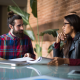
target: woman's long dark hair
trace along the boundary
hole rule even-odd
[[[63,18],[65,19],[69,22],[71,26],[73,26],[76,33],[79,32],[80,32],[80,17],[74,14],[70,15],[68,15]],[[69,34],[65,43],[63,52],[65,57],[69,58],[69,53],[68,55],[72,42],[72,38]]]

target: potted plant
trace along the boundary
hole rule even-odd
[[[42,56],[42,46],[40,46],[40,37],[38,36],[42,36],[42,41],[43,43],[43,38],[44,34],[49,34],[54,36],[52,37],[56,37],[57,35],[57,33],[58,29],[50,29],[40,33],[39,32],[38,20],[37,13],[37,0],[30,0],[30,5],[32,10],[32,14],[35,15],[33,16],[37,18],[37,38],[38,38],[37,40],[34,34],[34,32],[29,22],[29,18],[30,14],[20,9],[18,5],[13,1],[15,0],[12,0],[13,2],[16,6],[17,7],[13,6],[8,6],[8,11],[12,11],[17,14],[21,16],[23,20],[24,25],[29,25],[29,26],[31,30],[24,30],[24,33],[30,37],[31,39],[36,41],[35,47],[34,50],[37,54],[39,56],[37,57]],[[54,44],[53,44],[48,48],[48,52],[49,54],[52,49],[53,46],[54,48]]]

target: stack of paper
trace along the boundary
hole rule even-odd
[[[31,58],[27,57],[23,57],[25,58],[21,58],[11,59],[8,60],[15,61],[22,61],[20,62],[25,61],[26,61],[27,64],[46,64],[52,60],[53,59],[43,57],[39,57],[39,58],[35,60]]]

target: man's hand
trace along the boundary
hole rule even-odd
[[[25,52],[24,57],[31,57],[31,54],[30,53],[26,53]]]
[[[0,60],[7,60],[5,59],[0,57]]]
[[[69,64],[69,60],[70,59],[66,58],[54,57],[53,60],[48,63],[48,65],[53,65],[58,66],[64,64]]]

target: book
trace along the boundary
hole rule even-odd
[[[30,64],[47,64],[48,63],[53,59],[44,57],[39,57],[38,59],[34,60],[28,60],[26,61]]]
[[[13,61],[5,60],[1,60],[0,63],[1,65],[5,65],[16,66],[26,65],[26,63],[25,62]]]
[[[23,57],[21,58],[9,59],[11,61],[18,61],[20,62],[32,60],[35,60],[29,57]]]
[[[27,59],[28,60],[34,60],[31,58],[25,57],[27,58],[19,58],[6,60],[7,59],[0,58],[0,64],[2,65],[15,66],[19,66],[28,64],[28,62],[27,64],[25,60]]]
[[[18,61],[23,62],[21,61],[26,61],[27,64],[46,64],[52,60],[52,59],[44,57],[39,57],[39,58],[35,60],[29,57],[26,57],[22,58],[10,59],[8,60],[14,61]]]

